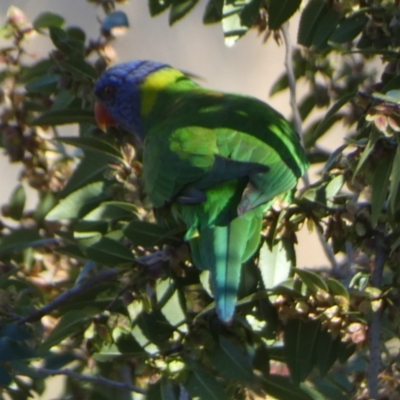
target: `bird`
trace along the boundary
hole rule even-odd
[[[200,270],[210,271],[212,289],[219,321],[230,324],[234,317],[243,264],[255,254],[260,244],[263,216],[276,197],[293,190],[309,165],[299,137],[287,120],[269,105],[258,99],[240,94],[231,94],[209,89],[196,82],[192,76],[161,62],[136,60],[111,66],[100,77],[95,85],[95,118],[100,127],[117,125],[139,138],[143,145],[143,171],[144,189],[155,210],[165,208],[178,220],[186,226],[185,240],[189,243],[193,264]]]

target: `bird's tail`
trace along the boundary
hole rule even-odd
[[[231,221],[228,225],[220,226],[213,225],[201,230],[199,237],[195,238],[191,240],[192,256],[196,266],[202,269],[210,270],[217,311],[220,319],[225,322],[229,322],[232,318],[234,314],[238,289],[240,282],[242,265],[256,250],[259,244],[262,218],[251,214],[257,214],[257,210],[253,210],[245,215],[237,217]]]

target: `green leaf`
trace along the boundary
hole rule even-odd
[[[227,400],[228,398],[221,384],[216,380],[214,376],[203,370],[200,366],[196,364],[190,365],[191,371],[188,375],[188,377],[184,385],[191,397],[196,398],[200,400]]]
[[[371,223],[372,227],[375,227],[377,223],[387,196],[389,179],[393,160],[389,156],[381,159],[376,167],[373,172],[372,182],[371,187],[372,191],[371,202]]]
[[[6,362],[23,359],[32,358],[34,354],[33,350],[27,346],[27,345],[20,341],[14,340],[8,337],[2,337],[0,340],[0,362]]]
[[[369,139],[361,155],[353,175],[353,181],[361,168],[374,148],[376,143],[380,137],[380,135],[378,131],[374,129],[373,128]]]
[[[340,44],[352,41],[361,33],[369,20],[369,18],[363,13],[358,13],[349,17],[342,19],[333,32],[329,38],[330,42],[338,43]]]
[[[109,167],[109,163],[115,159],[115,157],[96,151],[92,151],[84,150],[85,154],[81,161],[78,165],[73,174],[64,188],[59,194],[60,198],[64,198],[76,190],[90,183],[98,181],[104,178],[104,173]]]
[[[251,382],[254,380],[254,376],[251,362],[249,357],[244,348],[241,348],[223,336],[220,336],[218,346],[210,355],[211,360],[213,364],[220,373],[223,376],[228,379],[239,382]]]
[[[44,353],[52,347],[56,345],[69,336],[78,329],[81,330],[85,323],[93,317],[98,311],[93,308],[85,308],[83,309],[75,310],[71,310],[65,313],[54,328],[46,339],[40,346],[38,350],[39,353]]]
[[[320,322],[307,320],[292,319],[289,320],[284,328],[284,348],[285,358],[291,373],[292,380],[297,384],[305,380],[317,362],[317,344],[320,331]]]
[[[343,186],[344,182],[344,177],[343,173],[338,175],[334,176],[327,185],[325,189],[325,195],[327,199],[332,199],[339,193]]]
[[[248,31],[249,27],[242,24],[242,21],[240,15],[245,6],[251,2],[251,0],[241,0],[234,2],[228,0],[224,0],[222,26],[224,34],[225,39],[225,43],[228,47],[232,47],[240,37],[244,35]]]
[[[20,221],[25,207],[26,199],[26,193],[23,185],[18,185],[12,194],[10,199],[8,212],[10,217],[16,221]]]
[[[69,58],[60,62],[60,65],[66,70],[79,78],[79,77],[88,78],[91,80],[94,80],[98,78],[98,74],[94,68],[84,60],[79,57],[69,57]]]
[[[265,288],[272,288],[286,280],[289,276],[290,270],[292,266],[292,261],[289,256],[285,247],[283,241],[278,241],[271,250],[267,242],[264,242],[260,250],[258,266],[260,270]]]
[[[50,74],[45,76],[44,76],[37,79],[29,82],[25,87],[28,92],[31,93],[35,93],[50,94],[55,92],[60,78],[59,76]]]
[[[310,0],[307,4],[303,11],[301,15],[299,26],[298,37],[298,43],[304,46],[309,47],[311,46],[314,38],[315,33],[320,22],[323,17],[328,11],[327,5],[325,0]]]
[[[174,330],[160,310],[156,309],[150,313],[142,312],[137,319],[137,324],[143,333],[146,338],[152,343],[161,348],[165,347],[169,340]]]
[[[340,109],[348,102],[356,96],[356,92],[351,92],[344,95],[339,99],[337,101],[329,110],[316,129],[313,133],[314,142],[326,132],[332,125],[332,121],[335,121],[335,117]]]
[[[156,224],[143,221],[137,221],[135,220],[130,222],[128,226],[124,229],[124,233],[127,238],[136,246],[151,247],[160,242],[164,240],[169,236],[171,232],[164,228]]]
[[[400,198],[400,145],[398,144],[394,158],[393,163],[390,180],[390,189],[388,201],[390,210],[392,215],[396,215],[395,214],[399,206]]]
[[[122,220],[127,219],[132,219],[137,211],[136,206],[131,203],[124,202],[120,201],[108,201],[100,204],[100,205],[84,216],[84,220],[91,221],[105,221],[109,222]]]
[[[33,28],[39,31],[42,29],[52,27],[56,27],[61,28],[64,24],[65,21],[63,17],[57,14],[49,12],[45,12],[41,14],[33,21]]]
[[[150,15],[153,17],[159,14],[169,8],[171,4],[171,0],[148,0]]]
[[[54,194],[50,191],[43,191],[39,193],[39,203],[34,212],[34,218],[37,222],[41,223],[52,208],[57,204],[57,200]]]
[[[272,374],[267,377],[263,377],[262,381],[264,389],[270,397],[277,399],[298,400],[317,400],[309,391],[305,384],[301,384],[299,385],[292,382],[290,378],[279,375],[274,375]],[[322,398],[321,398],[321,400],[326,400]]]
[[[305,284],[312,293],[316,293],[318,290],[322,290],[326,292],[330,292],[328,286],[325,281],[321,276],[314,272],[297,268],[292,269],[295,271],[300,278]]]
[[[0,243],[0,255],[8,254],[15,251],[20,251],[28,247],[31,247],[33,243],[42,239],[37,230],[33,229],[19,229],[13,231],[9,234],[1,238]]]
[[[95,124],[93,110],[86,110],[79,108],[75,109],[71,109],[55,110],[46,112],[31,121],[29,125],[48,126],[61,125],[79,123]]]
[[[91,151],[100,153],[108,156],[119,162],[123,162],[123,159],[120,150],[107,141],[92,137],[63,137],[61,138],[57,138],[57,141],[76,147]]]
[[[116,266],[119,264],[132,263],[135,259],[131,251],[125,246],[121,243],[103,236],[99,241],[94,244],[86,248],[86,252],[90,259],[104,265],[109,266]]]
[[[268,20],[269,28],[273,30],[277,30],[297,11],[301,4],[301,0],[271,0],[268,10],[268,14],[269,18]]]
[[[321,376],[325,376],[329,371],[336,360],[337,360],[338,354],[339,345],[341,341],[339,336],[333,338],[331,334],[326,330],[324,330],[319,332],[317,340],[317,363]]]
[[[17,341],[22,341],[34,339],[34,337],[33,332],[29,331],[26,327],[15,322],[11,322],[13,323],[7,323],[3,325],[0,329],[0,337],[8,337],[13,339]]]
[[[329,278],[326,281],[331,292],[336,296],[340,296],[344,298],[348,301],[350,301],[350,296],[348,291],[344,285],[339,281],[337,279]]]
[[[329,172],[331,168],[335,165],[342,155],[342,154],[345,148],[346,149],[348,145],[346,144],[344,144],[340,146],[331,153],[330,154],[328,159],[325,164],[323,168],[323,172],[324,174]]]
[[[1,365],[0,366],[0,386],[2,386],[6,387],[10,385],[12,381],[12,377],[8,370]]]
[[[319,19],[318,24],[313,37],[312,43],[318,50],[322,51],[328,47],[328,39],[334,30],[341,19],[342,15],[333,9],[330,9]]]
[[[67,31],[55,26],[49,27],[50,37],[52,41],[56,48],[66,55],[78,54],[84,57],[84,43],[80,40],[74,38],[70,38]]]
[[[198,0],[184,0],[176,1],[177,0],[173,1],[170,9],[169,20],[169,24],[172,25],[179,20],[185,16],[198,2]]]
[[[223,14],[223,8],[224,0],[209,0],[206,7],[203,17],[203,23],[206,24],[210,24],[214,23],[219,22],[222,20]]]
[[[46,221],[55,221],[65,219],[69,219],[78,218],[84,215],[103,201],[108,199],[109,197],[105,192],[105,186],[104,182],[93,182],[77,190],[60,201],[57,206],[52,209],[46,217]]]

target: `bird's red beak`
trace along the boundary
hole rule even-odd
[[[95,118],[98,126],[104,131],[106,131],[107,126],[113,126],[117,125],[117,123],[113,117],[110,114],[101,102],[97,101],[96,100],[95,107]]]

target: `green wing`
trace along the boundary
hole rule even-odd
[[[218,314],[222,320],[228,321],[233,317],[242,264],[256,252],[259,242],[263,212],[273,198],[292,189],[308,165],[297,136],[283,118],[267,105],[255,99],[234,95],[224,95],[199,89],[180,92],[166,91],[160,95],[154,109],[146,121],[147,126],[143,160],[146,191],[155,208],[170,203],[175,215],[179,215],[189,228],[185,238],[190,242],[194,263],[199,269],[210,269]]]

